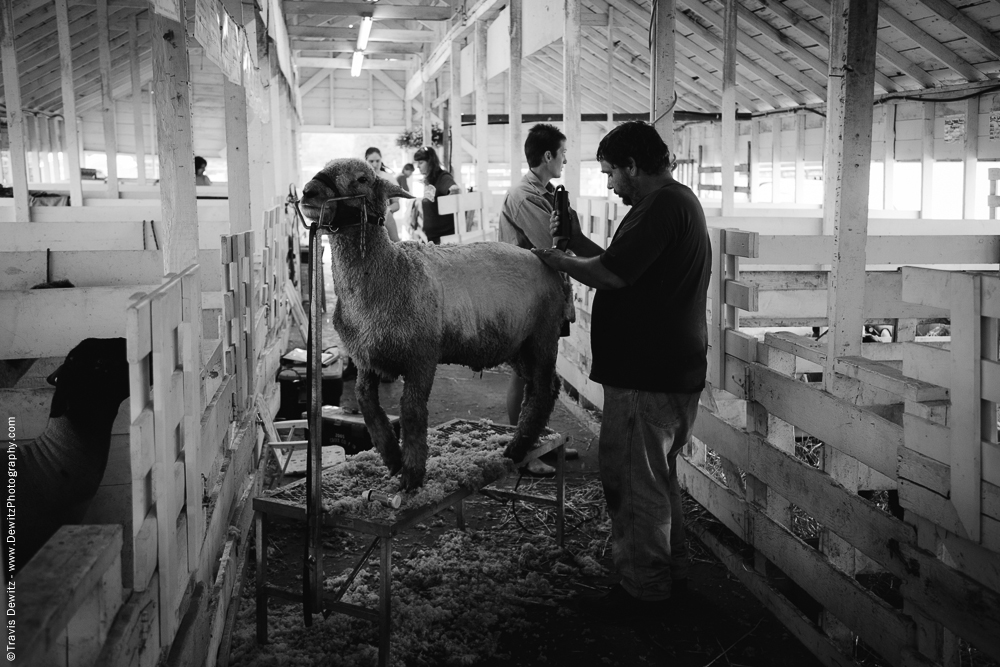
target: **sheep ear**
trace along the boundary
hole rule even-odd
[[[46,378],[48,383],[56,387],[56,391],[53,397],[50,409],[50,418],[54,418],[61,417],[66,411],[67,407],[67,396],[69,391],[63,388],[58,385],[59,376],[62,366],[61,366]]]

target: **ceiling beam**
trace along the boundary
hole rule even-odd
[[[298,87],[298,91],[301,98],[308,93],[320,83],[329,78],[330,72],[324,69],[321,69],[315,73],[306,81]]]
[[[817,97],[819,101],[825,101],[826,95],[826,85],[818,82],[799,70],[791,63],[783,59],[771,48],[751,37],[743,31],[739,31],[737,37],[738,41],[774,67]],[[706,6],[694,0],[680,0],[682,4],[701,16],[708,22],[719,28],[722,24],[722,17]]]
[[[309,58],[297,57],[294,59],[300,68],[307,67],[312,67],[326,69],[351,69],[351,59],[347,58]],[[404,70],[409,69],[410,65],[407,61],[397,61],[375,60],[368,58],[363,61],[362,69]]]
[[[723,63],[721,59],[702,48],[680,33],[676,33],[677,45],[687,53],[702,60],[721,72],[723,68]],[[740,75],[737,80],[739,85],[774,108],[779,108],[783,106],[768,92],[755,83],[751,81],[744,75]]]
[[[758,76],[762,82],[778,92],[783,94],[796,103],[801,105],[806,103],[806,99],[802,92],[797,90],[777,77],[757,62],[746,55],[744,46],[744,51],[740,53],[741,57],[738,61],[738,67],[743,67]],[[720,51],[723,47],[720,38],[710,31],[698,24],[683,13],[678,13],[676,17],[677,23],[690,30],[713,48]]]
[[[812,40],[828,54],[829,50],[829,35],[795,11],[778,2],[769,2],[765,0],[760,0],[766,10],[770,11],[789,24],[791,28],[799,32],[808,39]],[[886,42],[879,40],[877,44],[877,54],[895,68],[901,70],[921,86],[930,87],[937,85],[937,80],[911,60],[891,47]],[[829,12],[820,12],[824,18],[829,18]]]
[[[945,0],[916,0],[950,23],[957,29],[988,52],[1000,58],[1000,39],[965,15],[958,9]]]
[[[374,27],[371,32],[369,42],[409,42],[432,43],[438,41],[434,31],[424,30],[409,30]],[[287,29],[290,37],[307,37],[322,38],[332,40],[347,40],[356,39],[358,35],[358,28],[342,28],[290,25]]]
[[[324,51],[344,53],[352,53],[356,48],[356,41],[292,40],[289,45],[293,50],[308,51]],[[413,55],[420,53],[418,45],[400,44],[385,42],[369,42],[364,53],[386,53],[408,55]]]
[[[388,4],[384,1],[376,3],[360,3],[301,1],[286,1],[282,4],[284,15],[317,15],[333,17],[356,17],[371,16],[374,20],[397,19],[403,20],[442,21],[451,18],[453,10],[449,7],[434,7]]]
[[[880,3],[879,14],[889,25],[909,38],[932,56],[970,82],[986,80],[988,76],[939,41],[893,9],[884,3]]]
[[[676,61],[676,66],[687,72],[693,77],[704,82],[720,92],[721,96],[722,85],[721,72],[717,74],[710,73],[703,67],[691,59],[679,58]],[[736,97],[742,106],[752,111],[761,111],[762,109],[760,104],[750,98],[744,93],[736,90]]]

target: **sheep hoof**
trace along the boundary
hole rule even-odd
[[[402,490],[413,490],[422,486],[424,477],[425,471],[416,471],[404,468],[400,476]]]
[[[521,443],[512,442],[504,451],[504,456],[510,459],[516,463],[520,462],[528,452],[528,447]]]

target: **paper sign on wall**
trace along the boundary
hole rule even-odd
[[[965,118],[961,115],[955,115],[944,118],[944,143],[953,143],[962,140],[965,135]]]
[[[989,117],[989,137],[990,141],[996,141],[1000,140],[1000,111],[991,111]]]
[[[180,9],[178,0],[152,0],[153,11],[157,14],[174,21],[180,22]]]
[[[206,57],[221,68],[222,57],[221,50],[221,39],[220,14],[217,0],[197,0],[196,5],[194,37],[204,48]]]

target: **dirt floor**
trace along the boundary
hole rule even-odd
[[[578,450],[580,458],[566,462],[567,508],[565,549],[554,543],[554,512],[523,503],[499,502],[476,494],[465,500],[466,534],[455,532],[455,516],[450,508],[393,540],[393,665],[476,665],[482,667],[535,665],[708,667],[712,665],[809,667],[820,663],[702,546],[689,537],[693,560],[689,590],[664,617],[632,622],[600,622],[588,617],[580,607],[581,598],[597,595],[615,582],[608,539],[609,524],[599,483],[597,435],[600,415],[584,410],[563,393],[548,427],[569,437],[568,446]],[[334,613],[327,620],[316,614],[310,628],[304,628],[300,606],[272,598],[268,605],[269,644],[258,647],[255,637],[255,576],[251,565],[243,591],[230,654],[231,665],[376,665],[377,630],[373,624]],[[475,373],[465,367],[440,365],[429,403],[429,424],[436,425],[456,418],[506,423],[505,394],[509,376],[505,369]],[[268,542],[268,585],[300,590],[304,532],[299,525],[276,524]],[[356,533],[330,531],[324,536],[326,591],[339,589],[337,575],[351,567],[368,542]],[[354,600],[374,601],[378,587],[377,560],[373,558],[350,590]],[[555,495],[551,479],[512,476],[500,484],[538,495]],[[382,404],[390,414],[397,414],[402,380],[380,385]],[[703,510],[685,496],[688,521],[711,521]],[[354,382],[347,381],[340,406],[355,409]],[[327,318],[324,345],[338,343]],[[332,313],[332,290],[328,290],[328,313]],[[304,346],[294,334],[290,346]]]

